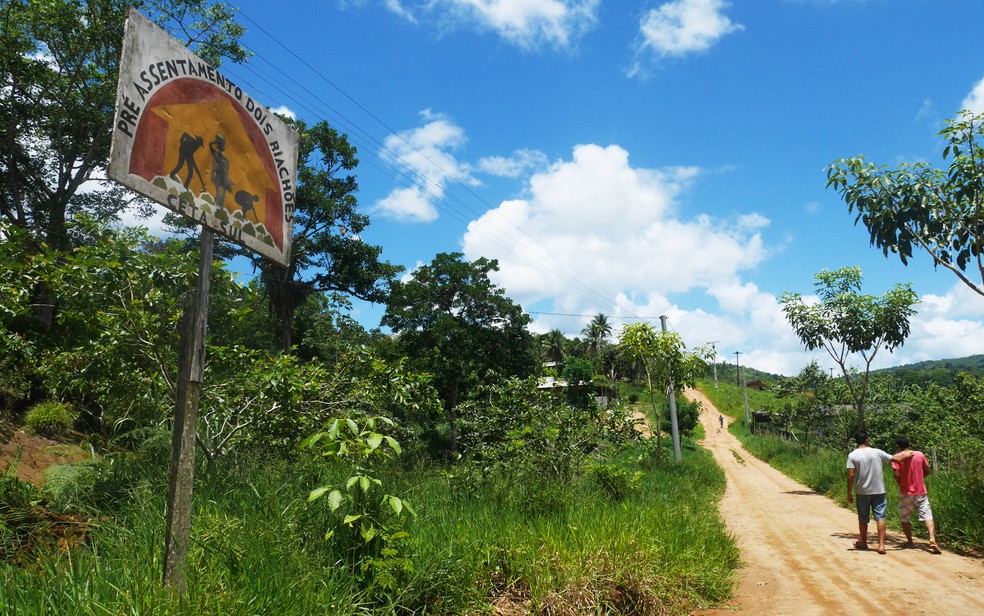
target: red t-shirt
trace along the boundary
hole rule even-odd
[[[914,451],[912,457],[902,462],[892,462],[893,469],[897,469],[901,470],[899,483],[900,489],[900,494],[907,495],[926,495],[927,491],[924,479],[926,473],[929,469],[928,463],[924,455],[918,451]]]

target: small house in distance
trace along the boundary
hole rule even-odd
[[[766,385],[762,380],[757,380],[746,384],[746,387],[749,388],[760,391],[764,389]]]
[[[567,386],[567,382],[558,378],[558,375],[564,367],[561,362],[550,361],[542,364],[546,375],[540,377],[538,389],[565,389]]]

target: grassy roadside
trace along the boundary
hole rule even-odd
[[[0,603],[3,613],[114,614],[456,614],[489,612],[492,604],[505,602],[532,613],[604,613],[683,614],[727,600],[740,555],[711,504],[724,492],[724,476],[708,453],[684,438],[684,462],[676,466],[665,450],[662,466],[655,466],[652,442],[639,443],[597,464],[609,470],[587,475],[572,486],[542,486],[539,491],[470,490],[466,477],[456,477],[444,467],[394,468],[384,482],[412,502],[418,516],[408,519],[398,553],[378,556],[371,578],[350,565],[324,538],[334,522],[324,506],[305,502],[310,487],[325,479],[325,469],[309,465],[230,465],[197,482],[187,601],[172,604],[160,584],[164,521],[164,471],[145,464],[130,466],[123,503],[92,518],[69,540],[0,564]],[[0,508],[8,514],[13,495]],[[16,488],[6,477],[3,488]]]

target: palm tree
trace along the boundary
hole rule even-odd
[[[564,362],[566,354],[565,347],[568,341],[560,329],[555,329],[541,336],[541,352],[545,360],[555,362],[559,364]]]
[[[596,358],[598,357],[603,349],[608,343],[609,339],[612,335],[613,329],[606,315],[599,313],[592,320],[581,332],[585,337],[587,345],[588,354]]]

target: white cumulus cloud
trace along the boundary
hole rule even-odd
[[[969,110],[975,113],[980,113],[984,112],[984,77],[973,86],[971,91],[964,99],[961,104],[961,110]]]
[[[490,175],[511,178],[520,177],[531,170],[536,170],[547,167],[548,159],[543,153],[536,150],[522,149],[516,151],[510,157],[496,156],[482,157],[475,166],[477,170]]]
[[[673,0],[648,11],[641,19],[633,64],[629,72],[630,77],[641,74],[648,63],[661,58],[679,56],[707,50],[725,35],[741,30],[745,27],[732,21],[723,13],[729,4],[723,0]]]
[[[297,120],[297,115],[293,110],[288,107],[284,105],[279,105],[281,106],[269,109],[274,113],[284,116],[293,120]]]
[[[428,0],[424,2],[402,2],[398,0],[387,0],[386,5],[392,12],[415,23],[429,21],[448,29],[473,27],[484,30],[491,30],[510,43],[526,50],[547,46],[564,49],[572,48],[581,35],[595,25],[600,0]]]
[[[388,136],[379,155],[397,170],[405,186],[395,188],[372,206],[372,212],[387,218],[405,222],[431,222],[439,217],[438,205],[444,200],[449,183],[476,186],[481,184],[478,175],[517,178],[548,165],[548,160],[542,152],[521,148],[508,156],[488,156],[479,159],[476,164],[459,159],[458,153],[468,141],[465,131],[448,116],[425,109],[421,114],[422,126]]]
[[[408,222],[428,222],[439,218],[435,203],[444,198],[446,186],[451,181],[474,185],[478,183],[466,165],[459,163],[453,152],[465,144],[467,140],[463,129],[446,116],[426,110],[420,113],[425,124],[417,128],[386,137],[380,156],[400,171],[413,186],[396,188],[373,206],[373,211],[385,217]]]
[[[686,219],[679,214],[676,198],[700,173],[693,167],[650,169],[631,167],[628,152],[618,146],[581,145],[574,148],[572,160],[558,162],[529,179],[529,198],[506,201],[471,223],[463,239],[464,253],[473,259],[482,256],[498,258],[501,270],[496,280],[521,304],[551,298],[555,306],[570,310],[588,310],[592,305],[620,303],[636,314],[670,307],[669,294],[711,289],[734,280],[737,272],[756,265],[767,255],[758,230],[769,221],[755,214],[738,221],[721,221],[702,215]]]

